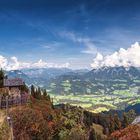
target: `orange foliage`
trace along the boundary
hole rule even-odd
[[[49,137],[53,135],[55,133],[56,129],[56,122],[55,117],[56,119],[56,113],[54,109],[52,109],[50,102],[45,102],[47,101],[43,100],[40,101],[33,98],[31,98],[31,104],[27,106],[17,107],[16,108],[11,110],[10,113],[12,116],[13,120],[14,134],[16,137],[16,139],[20,139],[23,137],[27,137],[27,140],[30,139],[41,139],[44,137]]]
[[[114,138],[115,138],[119,140],[140,140],[140,132],[139,134],[140,130],[140,124],[136,124],[138,125],[129,125],[128,127],[121,130],[116,131],[111,134],[111,137]]]
[[[33,110],[27,107],[23,107],[19,109],[17,108],[13,110],[12,110],[11,114],[12,114],[13,121],[14,135],[18,139],[22,138],[21,137],[21,134],[26,134],[26,137],[30,137],[30,135],[36,135],[40,133],[43,129],[44,126],[45,128],[44,121],[43,117],[39,111]]]
[[[55,123],[53,121],[49,121],[48,124],[48,128],[51,129],[55,127]]]

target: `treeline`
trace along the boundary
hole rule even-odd
[[[114,114],[102,114],[104,113],[94,114],[87,111],[84,111],[84,122],[86,126],[89,126],[93,124],[94,123],[98,124],[102,126],[103,126],[104,130],[104,134],[107,135],[108,135],[117,130],[118,130],[122,129],[126,127],[130,124],[131,124],[134,119],[136,118],[136,114],[134,110],[133,109],[127,112],[124,112],[120,115],[117,114],[117,112]]]
[[[42,89],[39,87],[35,87],[33,84],[31,87],[31,96],[36,99],[46,99],[50,100],[50,95],[48,95],[46,89]]]
[[[80,107],[74,107],[70,105],[63,105],[65,104],[59,106],[63,109],[63,111],[64,115],[68,117],[67,124],[69,126],[65,126],[65,129],[64,129],[60,131],[65,131],[62,133],[69,132],[69,134],[71,130],[74,126],[71,126],[71,122],[73,121],[78,124],[81,126],[79,127],[84,127],[84,131],[88,133],[86,133],[84,134],[86,139],[91,140],[103,140],[108,139],[111,133],[117,130],[120,130],[127,127],[128,125],[132,123],[136,116],[136,114],[134,110],[131,110],[127,112],[123,112],[121,115],[117,114],[117,112],[114,114],[105,114],[101,113],[97,114],[92,113],[85,110]],[[110,138],[112,140],[114,139],[112,138]],[[68,128],[69,128],[71,129],[67,129]],[[63,137],[65,137],[64,135]],[[82,134],[81,135],[82,137]]]
[[[1,68],[0,73],[0,88],[4,87],[3,86],[3,82],[4,78],[8,77],[6,76],[5,76],[4,72]]]

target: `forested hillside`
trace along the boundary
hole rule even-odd
[[[120,117],[117,113],[113,114],[114,115],[101,113],[96,114],[89,112],[84,109],[80,107],[70,106],[72,105],[67,104],[53,105],[53,101],[50,97],[46,92],[44,89],[43,92],[40,88],[36,90],[35,91],[33,86],[32,88],[31,97],[30,96],[30,101],[27,105],[13,108],[11,108],[10,113],[12,117],[13,121],[13,129],[14,135],[16,140],[22,139],[31,140],[106,140],[111,139],[109,140],[114,140],[114,137],[116,137],[116,131],[120,130],[128,126],[134,119],[136,114],[135,114],[134,110],[131,110],[126,113],[124,111]],[[40,94],[42,91],[43,95]]]

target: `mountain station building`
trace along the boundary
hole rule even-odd
[[[9,91],[9,95],[16,96],[20,96],[21,94],[21,86],[25,85],[24,84],[23,80],[20,78],[9,78],[11,79],[7,78],[9,79],[4,79],[4,80],[3,84],[5,88]]]

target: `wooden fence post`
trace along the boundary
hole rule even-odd
[[[2,97],[0,93],[0,108],[2,108]]]
[[[8,116],[8,96],[6,96],[6,116]]]
[[[22,96],[20,95],[19,99],[20,97],[20,108],[22,104]]]

